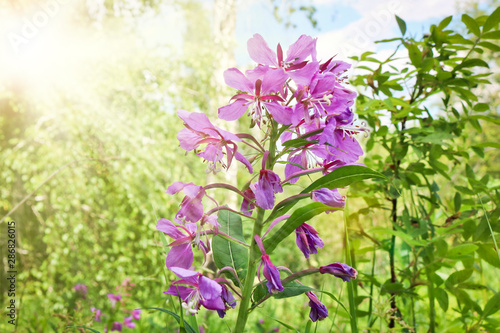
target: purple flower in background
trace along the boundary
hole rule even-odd
[[[272,171],[267,169],[261,169],[259,179],[255,191],[255,196],[257,205],[264,209],[272,209],[274,205],[275,201],[275,193],[279,193],[283,192],[280,179],[278,175]]]
[[[199,272],[188,270],[178,267],[171,267],[170,270],[176,274],[181,280],[174,281],[168,290],[163,293],[178,296],[182,299],[184,309],[185,307],[187,313],[195,314],[201,306],[211,310],[226,310],[222,296],[222,288],[220,284],[204,276]]]
[[[284,289],[281,282],[279,270],[276,267],[271,261],[269,255],[265,251],[261,238],[257,235],[254,236],[255,240],[258,245],[260,250],[262,254],[261,258],[261,262],[258,269],[259,275],[260,280],[260,271],[263,267],[262,272],[267,281],[266,285],[268,288],[269,293],[275,293],[279,291],[283,291]]]
[[[133,317],[131,316],[127,317],[125,317],[124,320],[123,324],[127,327],[130,328],[135,328],[136,324],[133,322],[132,321]]]
[[[121,322],[115,322],[117,321],[113,322],[112,326],[111,331],[117,331],[121,332],[123,328],[123,326]],[[107,332],[107,329],[103,330],[106,332]]]
[[[320,188],[322,189],[314,190],[311,193],[311,197],[313,201],[320,202],[328,206],[340,209],[343,209],[345,206],[345,198],[339,193],[337,189]],[[327,214],[336,210],[330,210],[326,212]]]
[[[95,315],[94,320],[100,322],[101,320],[102,313],[101,310],[94,307],[93,308],[92,306],[91,311],[93,314],[95,311]]]
[[[196,185],[192,183],[184,183],[177,181],[168,187],[166,193],[171,195],[177,193],[182,190],[186,195],[183,199],[181,204],[181,208],[176,215],[176,218],[182,221],[192,222],[194,223],[198,221],[202,218],[204,209],[203,207],[202,200],[205,195],[205,191],[203,187]]]
[[[133,319],[138,320],[140,319],[141,310],[139,309],[135,309],[137,310],[132,310],[131,314],[133,318]]]
[[[352,279],[356,279],[356,278],[358,274],[357,270],[351,267],[346,264],[337,262],[338,263],[333,263],[326,266],[321,266],[319,270],[321,274],[326,274],[324,273],[330,274],[342,279],[343,281],[348,282]]]
[[[259,69],[260,78],[258,78],[254,81],[256,73],[247,73],[247,77],[236,68],[230,68],[224,72],[224,76],[226,84],[245,93],[237,94],[231,98],[235,101],[219,109],[219,118],[229,121],[239,119],[250,107],[249,114],[252,118],[259,126],[263,115],[262,110],[266,109],[278,123],[286,125],[290,124],[291,107],[281,105],[280,102],[285,102],[282,97],[272,94],[279,92],[288,77],[282,69],[273,69],[265,68]]]
[[[311,226],[306,223],[305,222],[295,230],[296,236],[296,243],[299,248],[305,256],[305,258],[309,258],[309,254],[317,254],[317,248],[323,248],[324,244],[320,237],[318,235],[319,233]]]
[[[326,307],[318,298],[312,291],[307,291],[305,294],[307,295],[310,301],[309,300],[309,305],[311,309],[310,312],[309,316],[312,321],[315,322],[318,320],[322,320],[328,317],[328,311]]]
[[[171,248],[167,254],[166,263],[166,268],[177,267],[187,269],[191,268],[193,261],[193,253],[191,244],[194,240],[196,244],[205,253],[209,251],[196,234],[197,227],[196,223],[186,223],[184,226],[180,225],[176,225],[167,219],[160,219],[156,226],[157,230],[161,231],[175,240],[170,244]]]
[[[117,294],[117,295],[110,293],[111,294],[107,294],[107,296],[109,299],[111,303],[113,308],[115,307],[116,303],[117,302],[122,300],[121,295]]]
[[[179,110],[178,115],[184,122],[186,128],[181,130],[177,135],[181,148],[187,151],[196,150],[201,144],[207,144],[204,150],[196,154],[209,162],[208,170],[215,173],[217,170],[216,164],[221,164],[223,168],[229,169],[233,158],[243,163],[252,174],[253,170],[249,162],[242,154],[237,151],[238,147],[235,142],[242,140],[239,137],[229,132],[223,130],[213,125],[205,114],[201,113],[191,113],[183,110]],[[224,154],[226,155],[226,164],[222,163]]]
[[[86,297],[86,295],[88,291],[87,286],[84,284],[76,284],[74,287],[74,289],[78,295],[79,294],[84,300]]]

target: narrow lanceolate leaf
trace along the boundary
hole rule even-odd
[[[244,278],[248,264],[248,250],[243,246],[225,239],[220,236],[214,236],[212,244],[215,264],[220,269],[228,266],[234,268],[240,279]],[[220,225],[219,230],[234,238],[246,242],[243,236],[242,221],[239,215],[227,210],[221,210],[219,213],[218,221]]]
[[[318,202],[314,202],[298,209],[294,211],[281,228],[270,237],[264,240],[264,247],[269,255],[275,249],[277,245],[293,232],[298,227],[311,219],[315,216],[324,212],[328,210],[334,210],[335,208],[328,206]]]
[[[293,281],[283,286],[284,290],[271,295],[273,297],[277,299],[281,299],[293,297],[300,295],[308,291],[315,291],[315,289],[301,284],[295,281]],[[253,296],[253,300],[255,304],[257,302],[266,296],[270,297],[268,291],[266,284],[263,282],[256,287]]]
[[[498,7],[487,19],[483,27],[483,32],[486,32],[494,28],[499,24],[500,20],[500,7]]]
[[[462,22],[466,25],[470,32],[477,36],[480,36],[480,28],[478,24],[473,18],[466,14],[463,14],[462,17]]]
[[[401,32],[403,36],[405,35],[407,27],[405,21],[398,16],[396,14],[395,17]]]
[[[168,314],[174,318],[180,325],[181,321],[181,317],[177,314],[176,313],[166,309],[154,307],[143,308],[145,309],[156,310],[157,310]],[[186,322],[183,322],[184,328],[188,333],[196,333],[195,329],[190,325]]]
[[[500,310],[500,293],[496,293],[487,303],[484,308],[483,313],[483,317],[487,317],[495,313],[499,310]]]
[[[323,188],[327,188],[332,189],[344,187],[349,185],[354,182],[366,179],[374,178],[378,178],[387,179],[387,177],[380,173],[369,168],[362,166],[354,165],[350,165],[337,168],[328,174],[318,179],[305,189],[301,193],[307,193],[317,189]]]

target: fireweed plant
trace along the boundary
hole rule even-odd
[[[163,218],[158,221],[156,228],[172,239],[166,259],[166,267],[178,277],[164,293],[180,297],[185,314],[196,314],[201,307],[217,311],[221,318],[231,309],[239,306],[235,332],[243,332],[250,312],[271,296],[282,298],[305,294],[309,300],[311,321],[322,320],[328,316],[328,311],[311,288],[300,283],[300,277],[316,273],[332,275],[349,283],[359,273],[347,264],[337,262],[293,273],[278,262],[272,262],[269,255],[290,234],[295,233],[296,243],[306,258],[317,253],[324,245],[319,233],[308,221],[320,213],[328,213],[344,209],[346,199],[336,190],[357,180],[383,176],[357,163],[363,152],[356,138],[356,134],[368,135],[365,124],[357,124],[351,108],[357,94],[346,88],[346,71],[350,65],[333,57],[324,62],[318,60],[316,54],[316,39],[303,35],[289,47],[285,55],[279,43],[275,53],[260,35],[256,34],[248,41],[248,52],[258,66],[244,73],[233,67],[224,72],[225,83],[236,90],[229,104],[218,109],[219,119],[233,122],[247,113],[251,120],[251,127],[258,126],[260,137],[245,133],[231,133],[213,125],[205,114],[180,110],[177,114],[186,126],[177,135],[181,149],[193,151],[207,162],[209,173],[229,169],[235,160],[244,165],[249,174],[249,180],[241,189],[229,184],[217,183],[204,186],[178,181],[169,186],[166,192],[170,195],[184,194],[180,208],[172,221]],[[300,177],[313,174],[321,175],[301,192],[277,202],[275,194],[283,192],[283,188],[297,182]],[[209,278],[198,271],[202,263],[193,264],[193,250],[202,252],[205,258],[211,252],[218,271],[215,278]],[[219,204],[209,193],[215,190],[235,191],[241,201],[240,209]],[[253,223],[252,239],[244,239],[242,229],[242,216]],[[289,213],[300,200],[309,203]],[[284,175],[275,170],[278,164],[285,164]],[[245,156],[241,152],[242,144],[252,151]]]

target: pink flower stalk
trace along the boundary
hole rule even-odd
[[[178,267],[168,268],[177,275],[181,280],[174,281],[168,290],[163,293],[178,296],[182,299],[184,309],[185,307],[187,313],[195,314],[201,306],[211,310],[220,310],[224,311],[226,308],[222,296],[222,287],[216,282],[204,276],[199,272],[188,270]]]
[[[265,251],[261,238],[257,235],[255,235],[255,240],[257,243],[262,254],[261,258],[261,262],[258,269],[259,278],[260,280],[260,275],[261,267],[263,267],[262,272],[267,281],[266,283],[269,293],[276,293],[285,290],[281,282],[279,270],[274,265],[271,261],[269,255]]]
[[[348,282],[352,279],[356,279],[356,278],[358,274],[357,270],[351,267],[346,264],[337,262],[338,263],[333,263],[326,266],[321,266],[320,269],[320,273],[322,274],[326,274],[324,273],[330,274],[342,279],[344,282]]]
[[[320,237],[318,232],[311,226],[306,223],[305,222],[295,230],[296,236],[296,243],[299,248],[304,254],[305,258],[309,258],[309,254],[317,254],[317,248],[323,248],[324,244]]]
[[[312,291],[307,291],[305,294],[307,295],[310,301],[309,300],[309,305],[311,309],[310,312],[309,316],[312,321],[315,322],[318,320],[322,320],[328,317],[328,311],[326,307],[318,298]]]
[[[201,113],[190,113],[183,110],[179,110],[178,115],[184,122],[186,128],[180,131],[177,136],[180,143],[181,148],[187,151],[196,150],[201,144],[206,144],[205,150],[197,153],[198,156],[202,157],[209,162],[208,171],[216,173],[218,170],[216,165],[220,165],[227,170],[232,162],[233,158],[243,163],[251,173],[253,172],[251,164],[242,154],[237,151],[239,147],[234,143],[242,140],[232,133],[225,131],[213,125],[205,114]],[[226,155],[226,163],[223,162],[224,155]]]

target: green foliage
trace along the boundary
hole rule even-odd
[[[481,133],[483,126],[498,126],[500,123],[495,113],[481,114],[490,110],[489,103],[473,91],[477,88],[490,83],[487,78],[490,65],[481,55],[490,50],[495,51],[500,8],[487,17],[474,18],[467,14],[462,15],[461,20],[469,34],[463,34],[447,28],[452,20],[451,16],[431,27],[430,32],[419,40],[409,36],[381,42],[397,42],[396,51],[386,59],[376,59],[371,52],[355,58],[365,73],[356,76],[351,82],[360,89],[356,112],[374,129],[367,143],[367,156],[364,161],[367,166],[385,175],[389,182],[357,183],[351,190],[354,195],[364,198],[369,206],[350,216],[372,215],[381,209],[391,213],[374,221],[377,226],[365,232],[361,225],[354,237],[361,237],[374,244],[373,251],[381,250],[386,252],[389,278],[377,275],[365,281],[381,288],[391,299],[392,317],[386,318],[388,328],[427,325],[430,332],[442,331],[458,320],[466,332],[489,328],[491,324],[484,318],[496,312],[498,279],[487,267],[498,267],[500,260],[493,245],[500,232],[497,184],[486,174],[476,172],[484,168],[468,165],[475,155],[485,159],[485,148],[498,146],[496,142],[472,142],[473,132]],[[395,17],[404,37],[407,27],[402,18]],[[371,312],[367,324],[370,328],[376,320],[386,321],[382,318],[375,318]],[[428,311],[428,316],[419,316],[419,308]],[[481,209],[481,200],[485,201],[485,210]],[[436,301],[443,312],[436,311]],[[478,312],[480,316],[472,316],[471,311]],[[373,297],[373,288],[367,297]],[[408,61],[401,65],[401,59]]]

